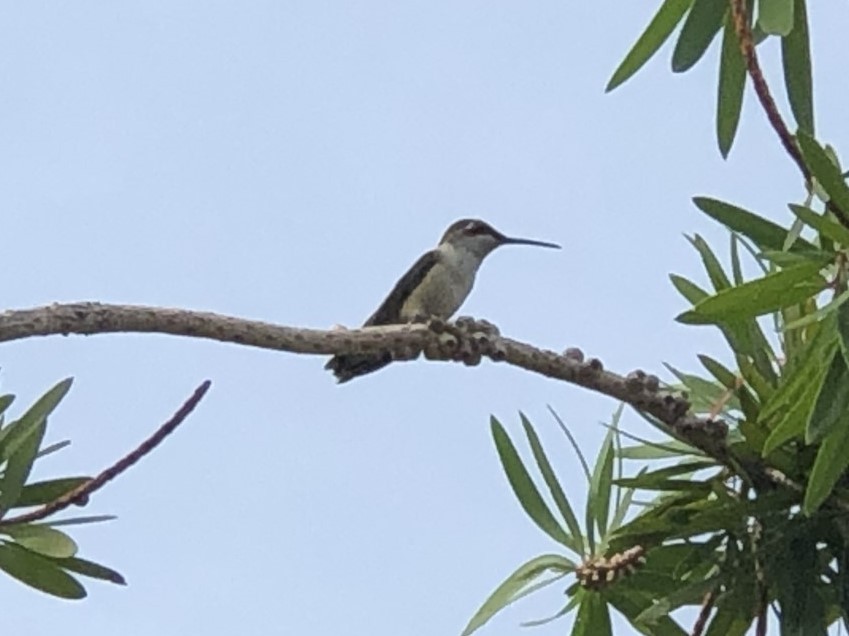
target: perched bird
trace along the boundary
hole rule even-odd
[[[423,254],[398,282],[388,296],[363,326],[371,326],[406,323],[434,317],[446,320],[457,311],[472,289],[477,271],[485,257],[495,249],[503,245],[532,245],[551,248],[560,248],[556,244],[532,240],[507,237],[483,221],[475,219],[462,219],[454,223],[447,229],[436,248]],[[392,357],[390,353],[336,355],[324,366],[333,372],[340,383],[377,370],[391,363]]]

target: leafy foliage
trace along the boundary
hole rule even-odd
[[[688,393],[687,430],[642,414],[666,439],[623,447],[620,440],[631,436],[618,428],[618,411],[593,466],[585,468],[589,485],[584,520],[580,525],[530,422],[520,417],[537,469],[555,506],[549,506],[502,424],[492,418],[493,435],[512,490],[535,524],[579,560],[573,563],[564,555],[555,580],[574,575],[575,580],[565,586],[566,602],[551,620],[574,613],[573,634],[611,634],[611,609],[620,613],[643,635],[685,634],[671,615],[683,606],[700,607],[701,633],[710,635],[745,634],[757,623],[760,634],[771,606],[784,634],[822,634],[838,620],[849,628],[849,365],[849,190],[836,150],[814,138],[814,113],[806,0],[748,0],[745,7],[754,44],[776,37],[781,41],[783,79],[798,132],[792,140],[773,121],[782,116],[765,105],[771,121],[808,182],[803,203],[792,202],[784,224],[733,204],[706,197],[694,197],[696,207],[729,231],[730,248],[727,259],[698,235],[688,237],[705,270],[706,285],[673,273],[670,280],[689,305],[677,318],[681,323],[718,328],[729,348],[724,361],[700,354],[702,373],[667,367],[676,381],[662,390]],[[742,3],[723,0],[666,0],[610,79],[609,91],[631,78],[677,30],[671,64],[673,72],[686,72],[703,58],[721,31],[716,128],[720,152],[726,157],[737,133],[750,58],[743,58],[734,18]],[[466,634],[527,592],[504,594],[529,577],[528,563],[504,581],[469,624]],[[727,431],[717,445],[702,446],[692,431],[697,428]],[[715,429],[717,419],[729,428]]]
[[[77,557],[78,545],[65,533],[54,526],[85,522],[90,519],[68,519],[38,523],[15,519],[7,515],[12,510],[48,504],[90,480],[86,477],[71,477],[38,482],[27,482],[35,461],[68,445],[64,443],[43,447],[48,418],[71,387],[71,379],[59,383],[44,394],[20,417],[0,427],[0,570],[23,583],[48,594],[67,599],[80,599],[86,597],[86,590],[73,574],[124,584],[123,577],[110,568]],[[13,401],[13,395],[0,396],[0,413],[4,414]],[[101,517],[93,520],[104,520],[110,517]]]
[[[678,25],[682,25],[672,52],[671,67],[674,72],[687,72],[701,60],[719,33],[723,32],[719,68],[716,126],[718,147],[723,157],[727,157],[733,144],[743,104],[743,90],[746,82],[745,67],[727,0],[665,0],[655,15],[609,80],[607,90],[616,88],[632,76],[652,57],[656,54]],[[747,0],[747,12],[757,45],[775,36],[781,40],[784,80],[793,115],[799,128],[813,135],[814,123],[810,49],[806,1],[800,0]],[[752,24],[752,15],[757,15],[757,22]]]

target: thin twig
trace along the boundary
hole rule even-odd
[[[767,636],[767,611],[768,607],[766,595],[766,589],[764,588],[761,592],[756,622],[755,636]]]
[[[699,614],[691,632],[691,636],[702,636],[715,603],[716,599],[716,590],[711,590],[710,592],[706,593],[703,599],[702,606]]]
[[[199,386],[174,415],[147,439],[131,452],[100,473],[97,477],[89,480],[54,500],[28,513],[0,520],[0,526],[34,522],[43,519],[76,503],[84,503],[88,497],[107,483],[125,471],[153,450],[187,418],[197,405],[211,386],[211,382],[207,379]]]
[[[811,183],[811,174],[791,133],[782,118],[769,89],[758,61],[747,13],[746,0],[730,0],[731,9],[736,33],[739,41],[741,51],[745,59],[749,74],[752,79],[755,91],[771,125],[779,137],[782,144],[787,152],[798,166],[807,184]]]
[[[759,63],[749,22],[746,5],[746,0],[729,0],[736,33],[738,38],[741,52],[744,57],[748,72],[752,80],[755,92],[767,116],[768,120],[778,136],[783,146],[801,171],[807,188],[810,192],[813,188],[813,177],[792,134],[780,114],[770,91]],[[826,203],[828,208],[843,226],[849,228],[849,211],[843,210],[831,200]]]

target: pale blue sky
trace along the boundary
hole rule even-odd
[[[183,307],[301,326],[358,325],[404,271],[457,218],[477,215],[510,234],[560,242],[564,251],[505,248],[487,261],[462,312],[491,319],[508,335],[554,349],[578,345],[615,370],[660,370],[662,361],[693,370],[697,352],[725,356],[718,336],[671,320],[685,306],[666,279],[670,270],[702,280],[698,260],[681,233],[698,232],[724,245],[727,237],[689,203],[695,194],[710,194],[786,221],[785,202],[801,199],[800,181],[748,92],[739,140],[728,162],[721,161],[714,143],[715,52],[691,74],[671,76],[668,48],[631,82],[609,96],[602,92],[607,79],[656,8],[657,0],[602,2],[162,2],[11,3],[0,9],[0,200],[4,214],[4,307],[20,308],[60,301],[93,300]],[[525,559],[559,549],[526,519],[504,480],[489,434],[488,416],[494,412],[516,434],[520,408],[536,423],[572,492],[582,500],[583,480],[545,405],[556,408],[592,453],[616,404],[574,387],[487,362],[476,368],[422,362],[399,364],[341,387],[321,368],[325,360],[163,336],[113,335],[43,339],[2,345],[0,385],[27,404],[61,377],[76,376],[72,391],[51,422],[51,439],[73,438],[73,447],[44,462],[40,476],[96,472],[148,435],[207,377],[214,387],[191,419],[160,450],[95,497],[84,513],[115,513],[118,521],[74,530],[84,556],[115,567],[127,577],[129,588],[91,582],[86,602],[60,602],[0,576],[6,631],[29,634],[351,634],[425,636],[457,634],[493,587]],[[849,9],[842,3],[812,3],[818,133],[841,150],[849,149],[842,64]],[[519,622],[556,612],[563,602],[560,589],[505,611],[480,633],[487,636],[520,634]],[[778,48],[772,42],[761,54],[773,71]],[[562,634],[566,625],[556,623],[532,633]],[[645,430],[631,413],[625,426]]]

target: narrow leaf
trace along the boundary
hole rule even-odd
[[[23,583],[48,594],[62,598],[71,599],[80,599],[86,596],[85,590],[79,582],[61,569],[51,561],[14,544],[0,544],[0,569]]]
[[[679,315],[678,320],[690,324],[714,323],[758,316],[802,301],[816,294],[825,287],[825,282],[819,274],[819,264],[805,264],[779,271],[736,287],[723,290],[697,304],[692,311]]]
[[[74,557],[67,558],[52,559],[55,564],[64,570],[70,571],[88,577],[102,580],[121,585],[126,585],[126,581],[120,573],[105,566],[86,560]]]
[[[649,60],[666,40],[681,20],[692,3],[692,0],[665,0],[645,30],[620,64],[609,81],[605,90],[609,92],[627,80]]]
[[[16,452],[18,447],[32,432],[52,411],[66,394],[73,380],[69,378],[60,382],[48,391],[35,402],[19,419],[0,431],[0,462],[7,460]]]
[[[721,27],[723,17],[729,5],[723,0],[694,0],[693,5],[685,21],[673,52],[672,61],[672,71],[677,72],[684,72],[693,66],[703,55]]]
[[[549,405],[547,407],[562,431],[567,438],[580,463],[588,484],[591,478],[588,464],[574,436],[555,410]]]
[[[0,527],[0,533],[12,537],[16,543],[31,551],[46,556],[58,558],[65,558],[74,556],[77,551],[77,545],[72,539],[62,532],[54,529],[47,525],[37,524],[17,524]]]
[[[570,538],[556,520],[541,496],[505,430],[498,420],[493,416],[491,420],[492,435],[504,470],[510,484],[523,509],[537,526],[556,541],[567,547],[570,543]]]
[[[732,18],[730,12],[726,14],[719,70],[719,81],[717,107],[717,139],[722,158],[727,158],[735,137],[741,115],[746,77],[746,68],[739,44]]]
[[[667,596],[657,600],[657,602],[634,619],[634,623],[652,623],[669,614],[674,610],[686,604],[694,604],[703,600],[705,594],[718,587],[722,579],[718,577],[712,577],[707,579],[696,581],[682,586]]]
[[[849,409],[849,373],[844,357],[838,350],[833,356],[821,387],[818,393],[814,407],[807,424],[805,437],[806,443],[811,444],[817,443],[830,434],[844,420]]]
[[[557,575],[574,570],[574,564],[563,557],[551,554],[537,557],[523,564],[506,579],[489,597],[471,619],[460,636],[466,636],[470,635],[501,610],[516,600],[523,590],[541,576],[549,572],[553,572]]]
[[[794,22],[794,5],[793,0],[760,0],[758,5],[759,9],[758,24],[763,31],[768,34],[773,35],[787,36],[793,28]]]
[[[584,593],[571,634],[573,636],[612,636],[612,629],[608,607],[601,594],[589,591]]]
[[[47,522],[45,523],[53,527],[88,524],[93,523],[99,523],[113,520],[117,518],[115,515],[94,515],[90,516],[75,517],[54,521]]]
[[[676,440],[672,440],[663,444],[647,442],[638,446],[625,447],[620,451],[620,455],[623,459],[642,460],[648,460],[674,458],[684,455],[690,455],[693,451],[692,446]]]
[[[849,289],[835,297],[830,302],[816,310],[784,325],[782,331],[787,332],[811,325],[820,321],[831,313],[838,310],[849,298]]]
[[[572,541],[569,547],[579,555],[583,555],[585,550],[582,533],[576,517],[547,457],[538,436],[529,421],[524,414],[520,414],[521,421],[530,445],[533,455],[551,495],[566,523]]]
[[[13,402],[16,396],[9,394],[0,395],[0,414],[3,414]]]
[[[706,197],[696,197],[692,200],[700,210],[732,231],[736,232],[750,239],[762,250],[768,250],[783,251],[788,234],[786,229],[764,218],[746,210],[718,200]],[[800,238],[791,246],[790,251],[820,251],[817,247],[805,240]]]
[[[689,242],[694,246],[699,253],[709,277],[716,291],[731,287],[731,283],[724,271],[718,259],[706,241],[698,234],[693,237],[686,237]]]
[[[609,429],[599,451],[593,471],[589,496],[587,502],[587,525],[592,526],[591,519],[595,519],[602,537],[606,536],[610,511],[610,501],[613,473],[613,462],[615,454],[613,445],[614,429]]]
[[[797,139],[807,164],[813,175],[834,204],[843,211],[849,211],[849,189],[841,173],[840,169],[830,158],[816,140],[808,134],[800,130],[797,135]]]
[[[805,514],[810,515],[814,513],[829,496],[838,480],[849,465],[849,412],[844,412],[830,434],[823,440],[817,453],[808,483],[802,507]]]
[[[709,296],[708,292],[699,287],[694,283],[683,277],[674,274],[670,274],[670,279],[673,285],[679,293],[694,305]]]
[[[793,24],[792,29],[782,40],[782,60],[786,90],[793,114],[798,127],[810,135],[814,135],[814,117],[811,60],[806,4],[806,0],[795,0],[793,15]]]
[[[24,486],[14,504],[13,507],[26,507],[46,504],[69,492],[75,488],[90,480],[88,477],[71,477],[37,482]]]
[[[8,509],[14,506],[29,475],[39,447],[43,439],[46,428],[46,421],[42,419],[30,430],[30,434],[22,439],[14,453],[9,459],[0,481],[0,517],[2,517]]]
[[[818,213],[808,207],[791,204],[788,206],[794,214],[806,224],[816,230],[822,235],[843,246],[849,246],[849,230],[827,216]],[[830,256],[833,260],[833,255],[826,253],[822,256]]]

